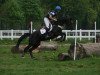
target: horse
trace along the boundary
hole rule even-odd
[[[54,26],[53,24],[53,29],[47,34],[40,34],[42,33],[44,29],[43,28],[38,30],[37,30],[30,35],[29,38],[29,42],[27,46],[25,47],[24,51],[21,56],[24,57],[25,53],[29,52],[31,58],[34,58],[32,52],[33,50],[37,48],[40,44],[41,41],[43,41],[55,38],[56,36],[57,38],[57,36],[62,34],[62,27],[59,23],[58,25],[59,22],[58,21],[56,25],[56,22]],[[48,36],[47,37],[47,35],[48,35]]]
[[[63,34],[62,29],[64,24],[66,24],[66,20],[62,19],[58,19],[55,23],[54,21],[53,28],[48,34],[41,34],[44,32],[44,28],[42,28],[33,32],[33,33],[29,35],[29,42],[27,46],[25,47],[23,52],[21,56],[21,57],[25,57],[24,56],[28,51],[29,53],[31,58],[33,59],[34,58],[32,52],[32,51],[38,47],[40,45],[41,41],[43,41],[56,38],[57,36],[62,35],[63,37]]]
[[[57,20],[59,21],[53,23],[56,23],[57,26],[57,23],[61,25],[63,25],[64,29],[69,30],[69,29],[72,30],[74,29],[74,25],[73,24],[74,20],[71,18],[73,17],[65,16],[65,13],[64,15],[60,15],[60,18],[59,16]],[[28,25],[29,27],[28,26],[29,30],[29,33],[24,33],[18,40],[16,46],[16,48],[19,48],[19,46],[22,40],[30,36],[31,35],[30,31],[31,32],[30,28],[30,24]],[[61,41],[65,41],[66,34],[63,32],[58,36],[60,36],[59,40],[57,37],[56,40],[63,42]]]

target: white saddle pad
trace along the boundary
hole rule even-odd
[[[46,29],[42,28],[41,30],[40,28],[40,33],[42,34],[46,33]]]

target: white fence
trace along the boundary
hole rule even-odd
[[[81,40],[84,38],[88,38],[89,41],[91,38],[95,38],[96,36],[96,34],[100,34],[100,30],[80,30],[82,29],[78,30],[77,31],[77,36],[75,36],[75,32],[76,30],[71,30],[73,31],[69,30],[64,30],[62,31],[66,33],[66,40],[69,38],[75,38],[76,37],[80,39]]]
[[[100,34],[100,30],[83,30],[79,29],[81,30],[77,30],[77,36],[75,36],[75,30],[70,31],[72,30],[63,30],[64,33],[66,33],[66,40],[69,38],[75,38],[76,37],[80,39],[81,40],[84,38],[88,38],[90,41],[91,38],[95,38],[96,36],[96,34]],[[1,40],[5,38],[10,38],[12,41],[14,38],[18,38],[25,33],[28,33],[30,31],[26,30],[15,30],[11,29],[13,30],[0,30],[0,38]]]

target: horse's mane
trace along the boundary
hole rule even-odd
[[[57,23],[59,25],[64,26],[64,29],[69,30],[73,30],[74,28],[74,19],[72,17],[68,16],[61,16],[63,17],[59,17]]]

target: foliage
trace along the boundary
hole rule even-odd
[[[41,9],[42,10],[39,6],[40,5],[36,3],[40,3],[36,0],[37,1],[32,0],[28,1],[30,0],[26,1],[28,0],[21,0],[20,2],[17,0],[6,0],[4,4],[1,5],[0,10],[0,17],[1,15],[0,20],[0,25],[1,27],[0,28],[5,28],[3,29],[11,28],[15,29],[13,28],[17,29],[18,28],[19,30],[19,26],[21,28],[22,27],[23,28],[24,27],[25,28],[27,20],[29,20],[29,18],[37,19],[41,19],[42,13]]]
[[[20,24],[21,22],[24,18],[23,13],[20,7],[19,8],[19,3],[18,5],[17,0],[6,0],[6,2],[1,6],[0,11],[0,17],[1,15],[0,20],[1,24],[0,27],[2,25],[1,29],[3,27],[4,28],[8,28],[6,29],[10,28],[13,28],[13,30],[15,26],[17,28],[18,23],[20,26],[19,22]],[[6,25],[6,26],[5,27],[5,25]]]
[[[43,11],[42,13],[42,8],[38,5],[40,5],[40,2],[37,0],[22,0],[21,3],[22,1],[21,5],[22,3],[22,10],[24,11],[24,15],[27,20],[27,18],[30,19],[31,17],[32,20],[36,19],[40,19],[42,17]]]
[[[40,18],[41,20],[43,16],[43,12],[42,9],[40,5],[40,1],[38,0],[21,0],[22,9],[24,12],[24,14],[26,25],[28,25],[30,21],[33,21],[33,23],[38,20],[39,23]],[[34,25],[35,25],[35,24],[34,23]],[[33,27],[34,27],[34,26],[33,25]]]
[[[90,0],[62,0],[61,3],[62,7],[63,5],[64,11],[64,12],[69,14],[73,16],[73,17],[79,21],[79,25],[78,23],[79,27],[78,25],[79,28],[87,29],[91,29],[93,27],[94,23],[94,20],[95,22],[98,15],[98,10],[100,10],[99,7],[100,9],[100,1],[98,0],[92,0],[94,1]]]
[[[39,27],[43,20],[43,18],[48,12],[49,11],[54,10],[55,6],[60,5],[62,7],[61,14],[65,14],[65,15],[69,14],[72,18],[76,20],[77,18],[78,22],[78,29],[94,29],[94,21],[97,21],[97,29],[100,29],[100,13],[99,15],[100,11],[100,0],[0,0],[0,29],[9,29],[13,28],[18,29],[25,29],[27,24],[29,24],[30,19],[31,20],[34,22],[34,26],[32,27]]]

